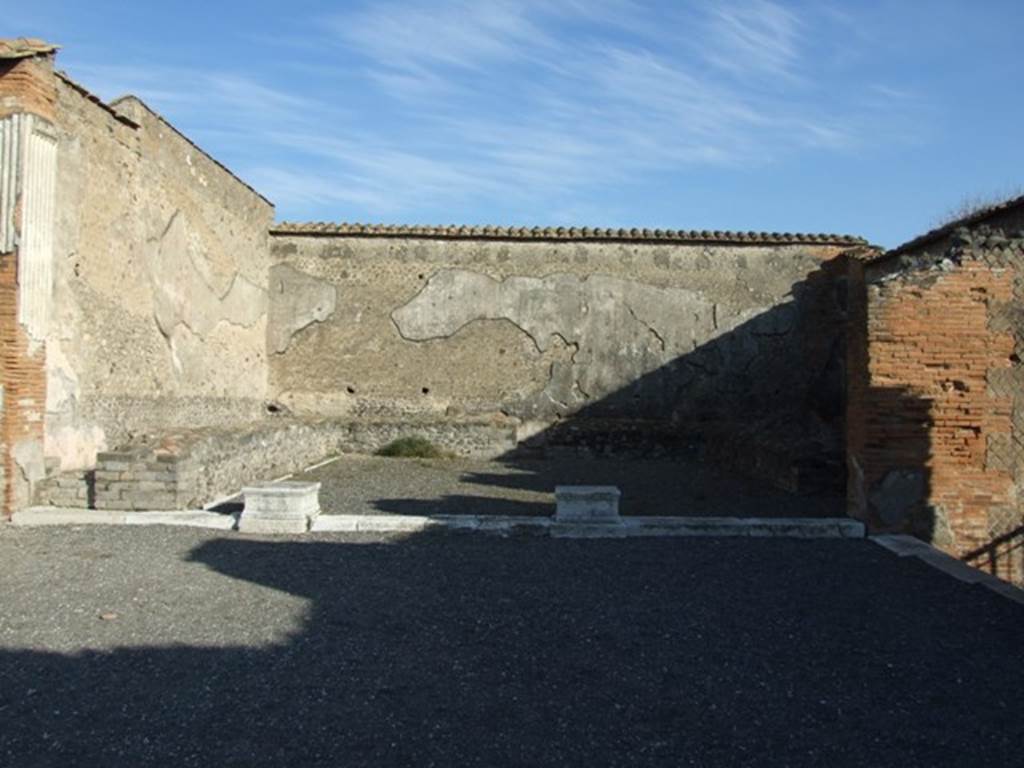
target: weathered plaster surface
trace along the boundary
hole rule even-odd
[[[14,444],[11,449],[15,470],[19,477],[11,478],[12,484],[12,490],[11,509],[18,509],[31,504],[31,495],[33,487],[45,478],[46,470],[43,446],[36,439],[25,439]]]
[[[59,170],[55,235],[54,317],[48,339],[47,456],[59,456],[64,469],[89,466],[97,452],[173,426],[221,425],[258,418],[266,395],[267,231],[273,215],[271,206],[213,162],[136,99],[121,100],[116,108],[140,126],[133,129],[62,81],[58,83]]]
[[[270,319],[267,336],[269,349],[274,353],[285,353],[296,334],[314,323],[323,322],[334,313],[337,301],[337,288],[328,282],[301,272],[286,264],[275,264],[270,273],[270,287],[273,297],[270,307]]]
[[[527,335],[541,355],[557,343],[572,350],[570,358],[553,364],[551,378],[537,399],[519,410],[534,411],[568,410],[623,386],[660,367],[665,361],[690,352],[716,335],[715,306],[700,293],[680,288],[662,288],[604,275],[589,276],[555,275],[542,278],[512,277],[499,281],[473,271],[444,269],[436,273],[418,295],[391,314],[402,338],[415,342],[449,338],[473,322],[505,319]]]
[[[295,320],[270,331],[278,341],[270,362],[272,395],[299,415],[364,417],[374,414],[506,414],[543,424],[565,415],[711,421],[753,413],[752,405],[779,408],[804,402],[827,366],[840,329],[835,280],[821,278],[823,264],[840,253],[837,246],[544,242],[278,235],[271,238],[275,274],[302,273],[309,295],[288,294],[281,316]],[[332,314],[308,323],[325,298],[325,286],[335,286],[339,298]],[[272,326],[281,323],[274,304],[280,294],[272,292]],[[827,304],[830,320],[818,323]]]

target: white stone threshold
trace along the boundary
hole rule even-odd
[[[914,557],[928,565],[967,584],[979,584],[1019,604],[1024,605],[1024,591],[1016,586],[982,570],[975,568],[919,539],[909,535],[898,535],[887,534],[872,536],[870,540],[900,557]]]
[[[396,515],[338,515],[322,514],[312,521],[310,532],[338,532],[411,533],[433,529],[448,529],[503,533],[518,531],[570,538],[617,538],[655,536],[727,536],[813,538],[864,538],[865,530],[863,524],[855,520],[839,518],[743,518],[721,517],[626,517],[615,523],[560,522],[550,517],[463,515],[414,516]],[[15,512],[11,522],[17,526],[73,525],[95,524],[118,525],[165,525],[233,530],[237,528],[238,516],[201,510],[171,511],[115,511],[52,507],[31,507]]]
[[[98,510],[61,507],[37,506],[15,511],[10,522],[16,526],[86,525],[94,524],[111,525],[163,525],[233,530],[237,525],[237,516],[200,510],[140,511]]]

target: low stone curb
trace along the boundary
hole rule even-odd
[[[508,532],[519,530],[565,538],[617,538],[655,536],[729,536],[815,538],[863,538],[866,532],[862,523],[845,519],[685,517],[626,517],[619,523],[579,523],[559,522],[547,517],[486,516],[470,515],[444,516],[355,515],[321,515],[312,523],[311,532],[416,532],[436,528],[442,528],[488,532]]]
[[[80,525],[102,524],[111,525],[164,525],[232,530],[237,526],[237,516],[200,510],[136,511],[97,510],[57,507],[32,507],[14,512],[10,523],[17,526]]]
[[[320,515],[311,523],[310,532],[412,533],[433,529],[446,529],[501,533],[519,531],[562,538],[614,538],[664,536],[731,536],[809,538],[863,538],[866,532],[862,523],[847,519],[688,517],[627,517],[616,523],[574,523],[558,522],[549,517],[461,515],[441,516],[365,515]],[[143,525],[152,524],[233,530],[237,528],[238,516],[200,510],[131,512],[53,507],[31,507],[14,513],[12,524],[20,526],[103,524],[112,525]]]
[[[973,567],[917,538],[907,535],[884,534],[873,536],[869,539],[900,557],[914,557],[934,568],[965,583],[981,585],[1024,606],[1024,590],[983,571]]]
[[[418,532],[437,527],[446,527],[443,521],[433,518],[422,516],[368,515],[321,515],[311,522],[310,532]]]
[[[737,536],[760,537],[812,538],[865,538],[866,532],[864,524],[856,520],[841,518],[742,518],[720,517],[632,517],[624,519],[627,535],[640,536],[665,535],[692,536]]]

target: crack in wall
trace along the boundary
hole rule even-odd
[[[449,332],[426,338],[407,336],[392,312],[389,318],[396,331],[402,340],[410,343],[419,344],[435,341],[452,339],[467,328],[475,324],[493,321],[507,322],[514,327],[530,340],[537,354],[543,354],[546,350],[542,348],[536,337],[520,324],[509,318],[505,317],[498,318],[480,317],[471,319]],[[555,332],[550,336],[561,339],[567,346],[576,344],[568,342],[562,334]]]
[[[604,396],[691,352],[697,342],[704,343],[715,335],[713,305],[698,292],[680,288],[665,288],[606,275],[551,274],[544,277],[509,276],[501,280],[470,270],[440,269],[408,302],[392,311],[391,319],[400,338],[413,343],[452,338],[473,323],[488,320],[506,320],[529,338],[539,353],[547,353],[555,344],[570,350],[570,360],[552,366],[541,396],[566,409]],[[671,326],[671,334],[661,331],[662,325]]]
[[[662,352],[665,352],[667,348],[666,342],[663,336],[652,326],[641,319],[630,305],[627,303],[624,305],[634,320],[642,325],[654,336],[658,343]]]

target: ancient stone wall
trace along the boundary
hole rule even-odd
[[[10,482],[4,484],[3,509],[8,510],[23,506],[30,501],[31,485],[41,480],[45,470],[43,454],[43,417],[45,402],[45,360],[43,347],[33,344],[17,318],[18,294],[16,254],[0,254],[0,363],[3,373],[0,413],[0,448],[3,452],[3,479]]]
[[[272,413],[317,424],[343,420],[349,445],[363,426],[387,423],[365,445],[414,425],[470,451],[494,442],[504,445],[591,441],[603,451],[617,451],[651,439],[715,438],[720,453],[734,458],[753,445],[757,464],[795,486],[792,457],[809,447],[813,455],[839,456],[845,382],[843,252],[862,240],[829,235],[587,230],[534,230],[278,225],[271,230],[272,206],[141,102],[129,97],[108,105],[48,65],[53,48],[44,44],[6,71],[8,90],[22,88],[22,101],[0,92],[0,121],[43,109],[40,121],[16,129],[34,142],[40,178],[54,170],[51,208],[28,206],[53,220],[8,263],[18,294],[14,331],[28,333],[18,365],[35,360],[34,395],[11,400],[17,381],[4,379],[4,454],[13,456],[12,433],[17,408],[36,408],[22,419],[36,434],[30,472],[38,475],[46,457],[51,474],[78,473],[44,486],[50,492],[96,503],[104,490],[124,495],[129,478],[94,474],[84,491],[76,478],[95,468],[97,455],[142,455],[181,428],[208,432],[202,442],[225,482],[300,460],[287,449],[267,448],[265,460],[229,436],[261,433]],[[141,472],[138,491],[167,492],[167,470],[140,458],[139,467],[101,472]],[[498,426],[497,440],[445,426],[476,422]],[[175,478],[174,505],[207,498],[213,486],[189,494]]]
[[[261,482],[299,471],[327,457],[343,453],[370,454],[398,438],[417,435],[466,457],[493,458],[515,449],[515,427],[510,421],[495,419],[465,419],[438,421],[378,420],[351,422],[332,420],[295,420],[277,417],[243,427],[170,430],[155,440],[118,451],[99,452],[95,469],[66,472],[52,476],[38,486],[36,503],[52,506],[117,510],[164,510],[197,508],[237,491],[245,485]]]
[[[0,50],[0,517],[30,502],[33,487],[45,474],[43,443],[46,398],[45,335],[49,298],[46,288],[51,275],[53,200],[55,173],[55,152],[53,130],[56,96],[52,59],[53,47],[33,40],[17,46],[3,46]]]
[[[851,241],[843,238],[731,237],[699,232],[672,237],[638,233],[491,234],[378,234],[368,228],[354,233],[300,225],[273,230],[269,343],[271,393],[283,408],[303,417],[371,418],[378,414],[443,417],[500,414],[519,420],[523,439],[566,419],[646,421],[675,424],[676,431],[700,433],[781,413],[814,413],[816,402],[828,402],[841,423],[843,344],[842,276],[832,267]]]
[[[90,467],[98,451],[119,448],[175,427],[226,425],[259,419],[266,393],[266,283],[268,260],[268,229],[273,217],[272,206],[204,153],[141,102],[131,96],[108,107],[66,77],[57,78],[57,111],[59,159],[52,318],[47,343],[46,454],[60,459],[63,470]]]
[[[863,333],[852,323],[848,444],[850,513],[879,529],[910,531],[967,560],[1006,578],[1021,582],[1024,533],[1019,503],[1024,477],[1024,370],[1020,362],[1024,349],[1024,241],[985,226],[973,232],[965,229],[946,237],[946,250],[938,252],[933,242],[866,265]]]

